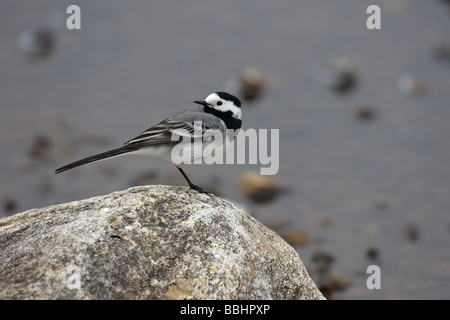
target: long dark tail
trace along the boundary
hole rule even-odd
[[[128,147],[121,147],[123,148],[119,148],[111,150],[98,154],[79,160],[64,166],[55,170],[55,174],[57,174],[65,171],[71,169],[84,165],[89,163],[94,162],[108,158],[117,156],[137,150],[137,148]]]

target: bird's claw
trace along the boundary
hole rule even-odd
[[[202,188],[196,185],[192,185],[189,187],[193,190],[196,190],[197,192],[210,195],[211,193],[202,189]]]

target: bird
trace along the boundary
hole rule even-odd
[[[56,174],[90,163],[124,155],[149,155],[165,159],[173,163],[187,181],[190,188],[201,193],[210,194],[191,181],[182,168],[192,167],[211,163],[211,156],[193,152],[196,147],[204,148],[212,143],[215,151],[223,154],[226,148],[236,135],[237,130],[241,128],[242,122],[242,103],[235,95],[220,91],[209,94],[204,100],[192,101],[196,104],[177,113],[144,131],[136,137],[127,141],[120,147],[87,157],[68,164],[55,170]],[[176,145],[183,155],[187,155],[184,161],[175,160],[172,152]],[[222,138],[217,139],[217,132]]]

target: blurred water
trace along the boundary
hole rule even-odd
[[[450,104],[450,61],[436,59],[432,52],[437,45],[449,45],[450,9],[444,1],[394,0],[377,1],[381,8],[382,29],[369,31],[366,27],[368,2],[352,0],[331,1],[193,1],[176,3],[137,1],[130,2],[108,1],[28,1],[4,1],[0,3],[1,28],[0,67],[1,94],[0,145],[2,215],[103,194],[141,183],[186,184],[170,164],[158,159],[119,158],[56,176],[53,169],[72,161],[117,146],[169,115],[214,91],[223,90],[226,83],[249,66],[258,67],[272,84],[260,100],[244,108],[244,128],[280,128],[280,170],[277,179],[292,187],[291,192],[266,205],[252,205],[236,188],[239,175],[258,166],[212,166],[189,170],[189,176],[201,186],[214,185],[224,197],[243,204],[261,221],[282,235],[299,230],[308,234],[309,244],[296,247],[317,282],[319,276],[314,258],[320,251],[335,257],[327,276],[345,280],[345,290],[332,292],[331,298],[354,299],[407,299],[450,298],[450,235]],[[17,46],[18,37],[27,28],[45,25],[53,12],[64,12],[69,4],[79,4],[82,14],[81,30],[56,29],[54,51],[47,56],[32,59]],[[358,80],[356,88],[347,94],[336,94],[316,82],[313,77],[318,67],[330,59],[341,56],[350,58],[356,66]],[[425,84],[425,93],[407,97],[397,89],[398,78],[409,73]],[[380,265],[382,275],[382,290],[367,290],[365,269],[372,264]],[[362,105],[374,111],[374,120],[362,122],[354,115]],[[369,248],[375,248],[379,258],[372,261],[365,256]],[[404,233],[412,228],[418,235],[414,241]]]

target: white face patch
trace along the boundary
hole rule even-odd
[[[241,108],[235,105],[232,101],[221,99],[216,93],[212,93],[204,100],[208,103],[209,107],[210,107],[222,112],[226,112],[231,111],[232,113],[232,117],[241,120],[241,117],[242,113]]]

